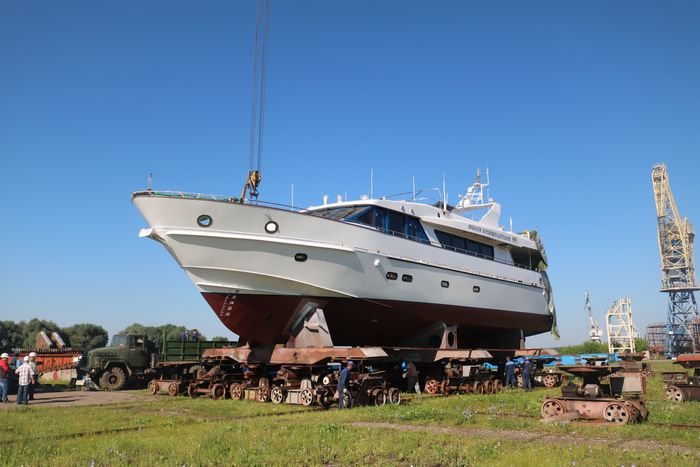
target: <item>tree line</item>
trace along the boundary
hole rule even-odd
[[[10,350],[14,348],[32,348],[36,346],[36,339],[38,334],[43,331],[50,336],[53,332],[57,332],[68,346],[74,348],[92,349],[106,346],[108,342],[108,332],[102,326],[90,323],[81,323],[66,327],[62,327],[51,321],[35,318],[28,321],[0,321],[0,350]],[[137,323],[133,323],[119,332],[119,334],[129,333],[142,334],[153,340],[161,340],[165,335],[167,340],[180,340],[187,329],[185,326],[179,326],[172,324],[166,324],[158,326],[148,326]],[[216,336],[211,340],[222,341],[228,341],[228,337]],[[206,340],[206,337],[200,334],[200,340]]]
[[[50,336],[53,332],[57,332],[68,346],[75,348],[85,348],[89,349],[106,345],[108,338],[108,332],[101,326],[90,323],[81,323],[66,327],[62,327],[51,321],[34,318],[28,321],[0,321],[0,348],[6,349],[19,348],[32,348],[36,346],[36,339],[38,334],[43,331]]]
[[[586,341],[580,344],[562,347],[558,349],[559,353],[563,355],[578,355],[585,354],[608,353],[608,344],[601,342]],[[648,350],[649,346],[646,340],[639,338],[635,338],[635,346],[637,352],[642,352]]]
[[[188,329],[184,326],[177,326],[173,324],[166,324],[158,326],[148,326],[137,323],[133,323],[118,333],[119,334],[125,334],[129,333],[136,334],[144,334],[151,340],[161,340],[164,338],[167,340],[180,340],[182,336]],[[228,341],[228,337],[216,336],[211,339],[213,341]],[[208,340],[200,331],[199,336],[199,340]]]

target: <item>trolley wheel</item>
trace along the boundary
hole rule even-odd
[[[168,394],[173,397],[176,396],[179,392],[179,383],[175,382],[171,382],[168,386]]]
[[[241,400],[243,396],[243,390],[240,384],[236,383],[232,383],[229,387],[229,393],[232,400]]]
[[[372,391],[372,398],[375,406],[383,406],[385,405],[387,400],[386,393],[383,389],[376,389]]]
[[[424,390],[424,392],[431,395],[435,395],[438,391],[440,386],[440,382],[437,380],[433,378],[428,378],[425,383]]]
[[[489,394],[493,393],[493,383],[491,380],[487,380],[483,382],[484,392],[485,394]]]
[[[401,401],[401,396],[400,391],[396,388],[390,388],[387,392],[387,398],[389,402],[390,403],[396,405],[400,405]]]
[[[270,391],[268,387],[264,386],[265,387],[260,387],[257,391],[257,400],[260,402],[268,402],[270,398]]]
[[[148,388],[149,392],[153,395],[155,395],[157,394],[159,390],[159,386],[156,380],[151,380],[149,383]]]
[[[631,412],[628,407],[622,404],[618,403],[610,403],[605,407],[604,412],[604,416],[605,420],[612,423],[621,424],[626,424],[630,422],[631,418]]]
[[[197,387],[197,383],[190,383],[188,386],[187,393],[189,397],[194,398],[198,397]]]
[[[317,397],[317,404],[321,406],[326,409],[330,408],[333,404],[333,395],[328,393],[328,391],[324,391],[320,392],[317,392],[316,399]]]
[[[307,389],[303,389],[300,393],[300,400],[302,405],[307,407],[313,404],[313,393],[311,389],[305,388]]]
[[[671,401],[682,402],[684,398],[683,392],[678,387],[674,386],[668,386],[665,390],[665,395],[666,399]]]
[[[502,391],[503,385],[502,381],[498,379],[494,380],[493,381],[493,392],[495,393],[499,393]]]
[[[284,393],[281,387],[277,386],[274,386],[271,391],[270,394],[270,398],[273,404],[280,404],[285,401],[284,400]]]
[[[217,400],[222,399],[225,397],[226,393],[226,389],[224,385],[220,383],[215,383],[210,389],[210,395],[212,399]]]
[[[552,388],[556,386],[557,384],[557,377],[554,375],[549,374],[544,376],[542,381],[544,386],[548,388]]]
[[[552,399],[548,398],[543,403],[541,407],[541,415],[545,420],[562,414],[566,412],[564,404],[560,401],[556,399]]]
[[[472,388],[471,392],[474,394],[484,394],[484,386],[481,381],[476,381],[472,384]]]

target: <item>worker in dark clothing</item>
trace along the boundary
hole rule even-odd
[[[522,373],[523,389],[526,391],[530,391],[532,388],[532,383],[533,363],[527,358],[522,365]]]
[[[510,356],[506,357],[505,370],[505,385],[511,388],[515,388],[517,384],[515,374],[515,364],[512,360]]]
[[[404,360],[401,364],[403,373],[406,380],[406,392],[410,393],[415,391],[417,394],[421,394],[420,387],[418,381],[418,372],[414,362],[407,362]]]
[[[345,406],[345,391],[350,381],[350,372],[353,367],[353,361],[347,361],[347,366],[341,370],[338,379],[338,397],[339,409],[343,409]]]

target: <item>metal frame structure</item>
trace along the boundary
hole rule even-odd
[[[658,164],[653,167],[652,178],[656,207],[658,231],[658,242],[661,260],[662,278],[661,292],[669,293],[668,315],[666,325],[666,342],[664,351],[667,356],[672,357],[682,353],[695,352],[700,347],[696,334],[694,336],[692,322],[698,318],[698,309],[694,294],[694,290],[699,290],[695,282],[693,251],[694,231],[687,218],[681,218],[671,189],[665,164]]]
[[[615,302],[611,308],[606,311],[606,319],[609,353],[619,353],[628,352],[635,353],[636,349],[634,338],[634,327],[632,317],[632,311],[631,300],[628,298],[622,298]]]
[[[589,297],[588,291],[586,291],[584,297],[585,301],[584,308],[587,311],[589,320],[589,337],[590,341],[599,343],[601,342],[602,332],[599,323],[595,319],[592,314]]]

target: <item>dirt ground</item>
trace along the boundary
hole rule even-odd
[[[99,405],[152,400],[154,396],[147,395],[140,390],[129,390],[112,392],[108,391],[59,390],[41,389],[36,392],[33,400],[29,402],[29,406],[42,407],[55,407],[78,406]],[[16,395],[13,394],[9,396],[7,403],[0,403],[0,409],[16,407]]]

